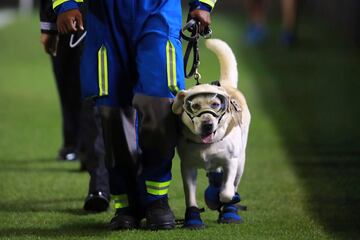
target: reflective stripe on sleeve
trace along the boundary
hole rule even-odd
[[[53,5],[53,9],[54,9],[65,2],[72,1],[74,1],[78,3],[83,3],[83,0],[52,0]]]
[[[40,22],[41,31],[42,30],[52,30],[56,31],[57,30],[57,26],[56,23],[50,22]]]
[[[200,0],[200,2],[207,4],[210,6],[212,7],[210,8],[214,8],[215,4],[217,0]]]

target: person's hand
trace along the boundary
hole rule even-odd
[[[58,39],[58,35],[56,34],[41,33],[41,37],[40,40],[44,48],[45,52],[53,56],[56,56],[57,50]]]
[[[205,10],[201,10],[197,9],[190,12],[190,17],[198,22],[200,22],[200,33],[204,33],[205,30],[208,29],[211,23],[211,21],[210,12],[209,12]]]
[[[77,9],[70,9],[72,10],[66,11],[58,15],[57,20],[57,28],[59,32],[63,34],[75,32],[79,30],[84,30],[83,23],[82,15],[80,11]]]

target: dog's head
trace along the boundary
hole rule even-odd
[[[206,84],[198,85],[187,90],[180,91],[177,95],[173,104],[172,109],[175,114],[180,115],[183,123],[190,131],[193,135],[192,140],[203,143],[210,143],[215,142],[223,138],[226,132],[227,125],[229,121],[229,103],[230,105],[229,97],[223,88],[217,86]]]

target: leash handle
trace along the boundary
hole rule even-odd
[[[200,64],[198,43],[199,37],[200,39],[199,27],[198,23],[193,19],[190,19],[184,26],[181,30],[180,34],[182,38],[186,41],[188,41],[188,43],[184,56],[184,71],[185,77],[189,79],[190,78],[194,76],[195,82],[196,80],[196,85],[199,85],[200,83],[201,76],[198,71],[198,68]],[[193,62],[189,71],[187,71],[187,67],[189,59],[192,51],[193,57]],[[186,35],[185,31],[187,31],[191,32],[190,36]]]
[[[194,19],[190,19],[182,28],[181,30],[181,34],[182,38],[188,41],[192,41],[195,40],[200,37],[200,35],[206,39],[207,39],[211,38],[212,34],[212,30],[210,27],[206,27],[203,32],[200,32],[199,29],[200,22],[196,22]],[[198,33],[194,36],[188,36],[184,33],[187,31],[194,32],[194,30]]]
[[[200,39],[199,27],[197,23],[194,19],[190,19],[182,28],[180,32],[181,37],[186,41],[190,42],[188,43],[198,41],[199,37]],[[192,34],[188,35],[186,34],[186,32],[190,32]]]
[[[72,48],[74,48],[79,45],[82,40],[84,39],[87,34],[87,31],[84,31],[80,37],[78,38],[76,42],[74,42],[75,34],[71,34],[70,40],[69,42],[69,46]]]
[[[197,86],[200,84],[201,76],[198,69],[200,65],[200,59],[198,43],[200,36],[204,37],[206,39],[210,38],[212,34],[212,31],[210,27],[206,27],[204,31],[200,33],[200,22],[196,22],[194,19],[190,19],[182,28],[180,32],[181,37],[186,41],[189,41],[184,55],[184,69],[185,77],[189,79],[189,78],[194,77]],[[189,71],[187,69],[189,58],[192,51],[193,57],[193,62]],[[186,34],[187,31],[192,33],[189,35]]]
[[[196,21],[194,19],[190,19],[182,28],[181,30],[181,34],[184,39],[189,41],[194,39],[192,38],[194,37],[187,37],[185,33],[187,30],[191,32],[193,32],[194,28],[196,24]]]

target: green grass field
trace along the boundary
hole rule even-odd
[[[360,69],[360,52],[349,43],[321,25],[300,24],[301,33],[300,46],[294,49],[284,49],[278,44],[277,35],[271,34],[267,44],[258,49],[246,47],[242,42],[243,20],[215,13],[213,20],[214,36],[226,40],[237,54],[240,76],[239,86],[245,94],[253,117],[249,139],[245,172],[239,190],[248,211],[241,213],[245,221],[242,225],[220,225],[216,223],[217,214],[208,210],[202,216],[208,226],[205,230],[193,231],[178,229],[172,231],[154,232],[141,230],[110,232],[106,228],[113,214],[112,210],[102,214],[87,214],[81,210],[87,192],[88,174],[78,171],[79,163],[64,163],[55,160],[56,153],[61,143],[59,106],[49,60],[42,50],[39,41],[38,20],[36,16],[29,18],[19,18],[13,24],[0,29],[0,146],[0,239],[184,239],[360,239],[360,217],[360,130],[359,83]],[[173,170],[174,178],[170,192],[170,203],[177,217],[182,219],[185,210],[178,158],[175,158]],[[201,48],[201,74],[209,81],[216,80],[219,69],[215,56]],[[205,206],[202,197],[205,186],[204,173],[201,173],[198,193],[201,206]],[[279,27],[274,24],[271,30],[275,34]]]

